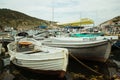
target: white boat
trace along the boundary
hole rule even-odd
[[[2,48],[4,48],[6,52],[8,51],[7,46],[7,44],[15,40],[14,39],[13,35],[11,35],[11,32],[0,32],[0,43],[2,44]]]
[[[71,54],[77,58],[81,59],[92,60],[96,61],[105,62],[109,57],[111,50],[111,45],[119,38],[116,36],[103,36],[105,37],[100,36],[98,37],[84,37],[80,38],[70,37],[53,37],[48,40],[43,41],[42,44],[45,45],[55,47],[67,48]]]
[[[16,43],[17,42],[13,42],[9,43],[7,47],[8,47],[9,54],[10,56],[10,60],[11,60],[13,64],[17,65],[17,66],[25,68],[30,69],[34,71],[36,71],[40,73],[47,74],[52,74],[56,75],[56,74],[60,76],[60,77],[64,77],[67,67],[68,63],[68,50],[64,48],[57,48],[51,47],[40,45],[40,43],[33,39],[27,39],[27,37],[25,41],[25,39],[23,39]],[[29,45],[29,46],[27,45],[23,46],[22,44],[22,47],[20,43],[24,44],[28,43]],[[32,41],[32,45],[30,44]]]

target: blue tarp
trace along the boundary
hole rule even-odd
[[[45,29],[47,28],[47,26],[41,25],[42,26],[38,26],[38,28]]]

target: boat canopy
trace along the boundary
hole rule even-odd
[[[63,23],[58,23],[58,25],[63,26],[79,26],[83,25],[94,24],[94,21],[92,19],[88,18],[83,18],[81,19],[73,22]]]

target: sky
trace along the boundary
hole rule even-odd
[[[103,22],[111,19],[117,16],[120,16],[120,0],[0,0],[0,8],[5,8],[21,12],[30,16],[35,17],[41,19],[53,21],[58,21],[56,22],[62,23],[74,21],[79,20],[81,18],[89,18],[93,20],[94,20],[96,26]]]

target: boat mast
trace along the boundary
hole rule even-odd
[[[80,19],[78,20],[81,20],[81,15],[82,15],[80,11]],[[81,21],[80,24],[79,26],[81,26]]]

